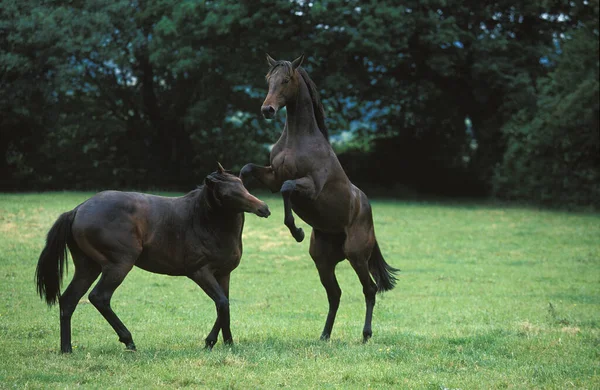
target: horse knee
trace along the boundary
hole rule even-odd
[[[281,193],[284,194],[293,192],[296,188],[296,181],[294,180],[288,180],[284,182],[280,190]]]
[[[229,300],[225,297],[222,298],[217,300],[216,303],[217,310],[219,314],[227,312],[229,312]]]

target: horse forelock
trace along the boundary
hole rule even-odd
[[[283,68],[283,72],[285,72],[285,75],[291,77],[293,74],[294,70],[291,62],[283,60],[279,60],[271,67],[267,73],[266,78],[268,82],[270,79],[275,73],[278,69]]]
[[[220,182],[231,181],[233,177],[231,176],[236,177],[226,171],[222,172],[215,171],[207,176],[206,179],[212,183],[216,183]]]

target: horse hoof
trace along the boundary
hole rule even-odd
[[[131,352],[137,352],[136,345],[135,347],[134,343],[130,343],[126,345],[126,351]]]
[[[330,335],[325,333],[321,335],[320,338],[321,341],[329,341],[330,339]]]
[[[297,242],[301,242],[304,240],[305,236],[304,232],[302,228],[298,228],[295,232],[293,236],[296,240]]]
[[[216,342],[217,341],[206,340],[205,343],[205,349],[209,351],[211,351]]]
[[[70,346],[69,348],[65,348],[61,349],[61,353],[66,354],[70,354],[72,353],[72,349]]]

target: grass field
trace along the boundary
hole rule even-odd
[[[396,289],[377,298],[371,342],[361,344],[365,304],[358,279],[346,261],[336,271],[344,294],[330,343],[318,341],[327,311],[327,299],[308,253],[308,240],[297,245],[283,225],[282,204],[277,196],[260,196],[271,206],[272,216],[266,220],[248,214],[244,234],[244,254],[240,267],[232,274],[231,299],[233,347],[224,346],[220,340],[211,353],[202,348],[216,315],[213,303],[190,279],[157,275],[134,269],[113,297],[113,308],[132,332],[139,352],[126,352],[111,328],[84,296],[73,318],[73,355],[60,355],[58,307],[49,308],[36,296],[33,275],[45,235],[57,216],[89,197],[90,193],[52,193],[44,194],[0,194],[0,388],[71,388],[81,386],[96,388],[298,388],[352,389],[409,388],[453,389],[496,388],[600,388],[600,214],[577,214],[483,204],[450,204],[373,200],[377,236],[387,261],[402,270]]]

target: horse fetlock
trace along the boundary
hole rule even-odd
[[[126,349],[127,351],[136,352],[137,350],[135,344],[132,342],[128,342],[130,343],[126,343]]]
[[[221,300],[220,298],[216,304],[217,310],[219,314],[223,314],[228,312],[229,310],[229,300],[226,298],[222,298]]]
[[[207,338],[205,341],[205,349],[210,350],[212,350],[213,346],[216,344],[216,340]]]
[[[366,330],[364,331],[363,332],[363,343],[365,343],[369,341],[369,340],[372,336],[372,331],[370,330]]]
[[[295,225],[295,221],[293,215],[289,214],[284,217],[284,225],[288,227],[291,230],[296,228]]]

